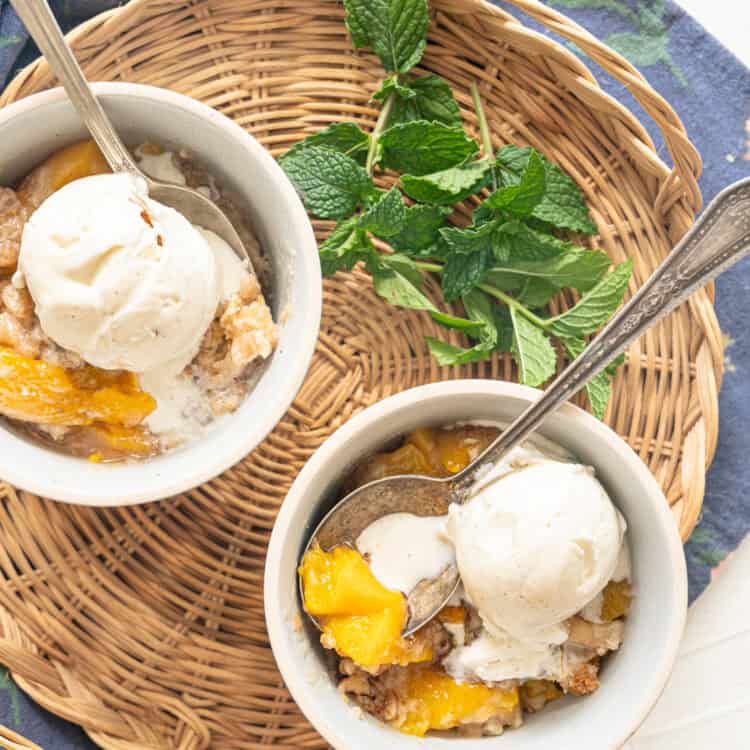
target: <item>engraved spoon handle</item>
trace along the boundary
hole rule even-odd
[[[62,84],[75,107],[114,172],[127,172],[142,175],[92,91],[87,80],[66,41],[50,9],[46,0],[11,0],[12,5],[49,64],[52,70]]]
[[[469,466],[453,479],[453,488],[460,499],[472,484],[479,469],[497,462],[502,456],[529,436],[547,416],[572,396],[649,328],[683,302],[693,293],[750,252],[750,177],[727,187],[715,198],[695,224],[639,290],[613,317],[594,340],[506,430]]]

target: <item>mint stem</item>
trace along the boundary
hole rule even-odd
[[[416,261],[417,268],[426,272],[441,273],[443,269],[441,265],[425,262]]]
[[[500,290],[488,284],[479,284],[478,288],[488,294],[503,302],[509,307],[513,308],[531,322],[545,330],[548,326],[548,321],[538,317],[526,307],[511,296]]]
[[[479,284],[477,288],[516,310],[530,321],[541,328],[546,329],[550,322],[537,316],[521,303],[506,293],[488,284]],[[420,261],[417,261],[415,264],[419,270],[427,272],[438,273],[442,273],[444,267],[438,264]]]
[[[480,133],[483,146],[484,155],[488,158],[492,160],[494,155],[489,128],[484,109],[476,82],[472,81],[470,88],[474,108],[477,116]],[[497,190],[498,186],[494,163],[491,169],[493,187],[493,191]]]
[[[394,101],[394,93],[391,93],[384,102],[374,129],[370,137],[368,152],[366,162],[366,170],[369,175],[372,175],[377,151],[378,140],[387,127]]]

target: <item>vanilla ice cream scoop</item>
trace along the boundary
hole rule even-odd
[[[578,464],[542,460],[508,473],[506,466],[495,481],[485,481],[478,493],[463,506],[451,506],[445,532],[455,546],[457,562],[463,584],[470,601],[477,609],[488,633],[499,639],[513,638],[529,643],[560,644],[568,637],[564,621],[584,608],[610,581],[617,565],[625,531],[625,522],[590,468]]]
[[[148,198],[145,180],[122,173],[89,177],[72,182],[50,196],[33,214],[24,230],[18,267],[32,295],[43,332],[61,347],[76,352],[91,364],[106,369],[123,369],[139,373],[161,369],[178,373],[193,359],[216,312],[221,295],[221,281],[214,253],[205,236],[177,211]]]

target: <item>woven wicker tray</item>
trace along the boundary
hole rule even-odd
[[[435,333],[429,316],[391,309],[372,292],[368,276],[356,271],[327,280],[320,342],[306,383],[282,423],[250,457],[222,477],[183,496],[142,507],[100,510],[62,506],[0,485],[0,661],[10,667],[18,684],[47,709],[82,725],[97,743],[112,750],[179,750],[326,747],[297,710],[275,668],[263,621],[262,580],[265,547],[279,506],[299,469],[326,437],[353,414],[393,392],[430,381],[458,377],[514,378],[509,358],[458,368],[437,368],[422,343],[423,333]],[[424,66],[453,82],[471,128],[474,124],[468,91],[471,80],[479,82],[496,145],[509,141],[533,144],[568,169],[585,189],[601,232],[600,244],[618,261],[631,256],[635,260],[634,286],[642,283],[691,223],[701,201],[696,181],[701,162],[676,114],[631,65],[571,21],[533,0],[511,0],[512,4],[569,39],[627,85],[664,134],[674,167],[663,164],[642,124],[603,91],[577,56],[482,0],[432,0],[433,22]],[[337,0],[135,0],[124,8],[97,17],[69,35],[90,79],[134,81],[172,88],[207,102],[241,123],[276,155],[302,136],[335,120],[354,118],[371,127],[377,114],[369,102],[380,72],[370,55],[351,51]],[[709,292],[701,292],[633,347],[618,378],[607,420],[643,458],[662,485],[685,538],[696,523],[717,435],[717,396],[722,370],[722,343]],[[54,84],[45,62],[28,67],[6,90],[2,105]],[[8,746],[26,747],[21,738],[6,738]],[[321,237],[331,226],[322,222],[316,227]]]

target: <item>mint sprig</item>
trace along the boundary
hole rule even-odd
[[[343,0],[346,11],[346,23],[354,43],[355,47],[370,47],[380,59],[386,71],[405,73],[418,64],[422,57],[426,44],[426,35],[429,22],[428,0]]]
[[[412,78],[396,75],[386,78],[372,98],[378,100],[383,100],[394,94],[394,103],[387,126],[419,120],[437,122],[452,127],[462,127],[462,120],[460,110],[449,85],[437,75],[429,74],[424,76]]]
[[[404,203],[402,195],[398,188],[394,187],[384,194],[364,211],[359,220],[360,227],[382,238],[389,238],[400,233],[403,229],[407,218],[407,209]]]
[[[558,228],[589,234],[596,234],[597,228],[591,218],[583,193],[576,183],[562,169],[545,158],[541,157],[545,168],[546,178],[546,188],[544,196],[540,202],[534,209],[532,215],[536,218]],[[532,154],[537,153],[532,148],[507,145],[497,153],[498,169],[506,185],[516,185],[527,167]]]
[[[490,184],[492,168],[492,161],[486,158],[475,161],[471,161],[446,169],[420,176],[406,174],[401,176],[401,186],[407,195],[418,202],[439,205],[450,205],[460,202],[477,193]]]
[[[356,47],[368,46],[379,56],[388,74],[372,98],[383,103],[373,131],[368,134],[353,123],[336,123],[294,145],[279,161],[313,215],[339,221],[319,250],[325,276],[361,263],[372,276],[375,292],[395,306],[424,311],[443,327],[461,332],[471,344],[464,347],[426,336],[426,343],[439,365],[461,365],[486,359],[499,350],[512,353],[522,383],[539,387],[554,374],[560,354],[575,358],[586,345],[585,338],[601,327],[621,303],[631,277],[630,261],[612,268],[607,253],[577,244],[570,232],[592,234],[596,231],[581,189],[569,175],[533,148],[507,144],[495,153],[479,90],[473,83],[471,91],[482,147],[462,129],[460,111],[448,83],[434,74],[415,76],[410,73],[425,49],[428,13],[427,0],[344,0],[347,23]],[[617,361],[587,385],[592,412],[604,416]],[[438,276],[445,302],[461,302],[464,315],[446,312],[423,290],[425,274]],[[550,301],[567,288],[581,296],[571,308],[553,317],[544,310]],[[471,225],[457,227],[448,222],[455,205],[474,195]],[[377,188],[372,176],[378,169],[398,172],[398,182],[387,190]],[[382,242],[389,244],[393,252],[382,252]]]
[[[604,419],[607,405],[611,396],[612,382],[617,370],[625,360],[624,353],[614,360],[601,372],[591,379],[585,387],[592,412],[597,418]],[[586,341],[580,338],[562,339],[565,350],[570,359],[574,359],[582,353],[586,346]]]
[[[333,149],[319,146],[309,146],[301,150],[285,155],[281,161],[282,167],[294,184],[307,208],[311,213],[320,218],[341,219],[350,216],[375,190],[371,177],[367,173],[354,159]]]
[[[466,135],[462,127],[450,127],[441,123],[421,120],[396,124],[384,132],[379,141],[381,166],[416,176],[421,176],[453,167],[464,162],[479,150],[477,143]]]
[[[556,353],[549,338],[545,335],[544,330],[528,319],[523,313],[521,307],[513,306],[509,308],[513,328],[512,353],[519,368],[520,378],[522,382],[531,386],[540,386],[555,373],[557,360]]]
[[[440,239],[439,230],[444,227],[446,218],[452,213],[452,209],[447,207],[417,204],[407,208],[403,224],[398,233],[391,235],[388,239],[389,243],[394,249],[403,251],[415,256],[436,257],[439,253],[437,245]]]
[[[350,122],[334,123],[322,130],[305,138],[287,151],[283,158],[287,158],[292,155],[301,151],[310,146],[327,147],[351,157],[361,165],[364,166],[369,146],[370,136],[359,128],[356,124]]]

